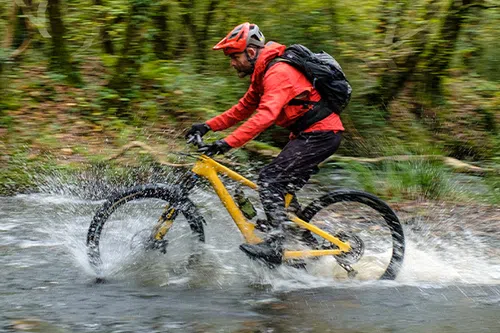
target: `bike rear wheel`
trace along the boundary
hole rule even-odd
[[[177,210],[174,224],[165,239],[160,240],[162,250],[166,250],[167,243],[171,241],[170,237],[172,231],[177,241],[182,242],[188,238],[203,242],[205,239],[203,226],[204,220],[192,202],[186,197],[181,195],[180,189],[173,185],[155,185],[134,186],[108,199],[97,211],[90,225],[87,236],[87,250],[89,261],[95,269],[110,261],[115,261],[134,254],[140,250],[151,248],[155,241],[153,237],[154,229],[165,210],[173,207]]]
[[[300,217],[304,220],[330,233],[351,244],[353,251],[342,256],[335,256],[337,267],[333,267],[337,275],[353,277],[364,280],[375,279],[395,279],[401,267],[404,258],[405,244],[403,229],[397,216],[387,204],[375,196],[365,192],[354,190],[338,190],[327,194],[317,199],[311,203],[301,212]],[[314,235],[315,241],[315,246],[324,249],[336,248],[333,244],[318,236]],[[349,275],[349,267],[356,271]]]

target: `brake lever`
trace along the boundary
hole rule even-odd
[[[200,147],[204,146],[204,143],[200,132],[196,132],[194,136],[195,136],[196,144],[199,148]]]
[[[193,144],[199,147],[205,146],[204,145],[203,140],[201,136],[200,132],[195,132],[194,134],[189,136],[187,142],[187,144]]]

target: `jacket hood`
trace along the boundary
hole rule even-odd
[[[283,54],[287,46],[271,41],[266,44],[265,47],[261,50],[255,65],[254,73],[252,74],[251,81],[257,83],[260,87],[263,77],[263,75],[267,66],[272,59]]]

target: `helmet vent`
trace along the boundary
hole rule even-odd
[[[243,27],[243,25],[239,25],[241,26],[236,27],[228,38],[228,39],[232,39],[236,37],[241,31]]]
[[[224,50],[224,54],[228,55],[239,52],[243,52],[249,45],[252,45],[260,48],[264,47],[265,43],[265,38],[257,25],[246,22],[236,27],[222,40],[218,44],[213,47],[214,50]]]

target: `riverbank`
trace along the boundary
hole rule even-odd
[[[173,122],[167,117],[149,125],[139,127],[131,126],[121,120],[105,118],[92,121],[53,109],[30,112],[10,111],[11,123],[0,131],[0,195],[11,195],[37,191],[56,175],[62,179],[77,179],[96,172],[102,174],[114,185],[132,184],[189,168],[194,160],[178,154],[193,150],[185,143],[183,132],[194,120],[190,118]],[[411,155],[394,157],[364,158],[336,155],[322,167],[340,170],[355,182],[356,187],[376,194],[387,200],[395,201],[414,200],[420,198],[436,200],[461,201],[475,201],[481,203],[496,204],[500,202],[500,178],[498,174],[499,166],[494,163],[487,164],[482,167],[468,163],[454,165],[447,164],[448,158],[440,155],[422,157]],[[263,142],[253,141],[241,149],[234,150],[225,157],[219,157],[223,163],[234,165],[243,170],[253,167],[256,161],[266,162],[278,153],[279,149]],[[459,175],[456,171],[472,174],[467,177],[468,189],[458,188],[453,180]],[[209,133],[208,139],[213,140],[223,137],[226,133]]]

